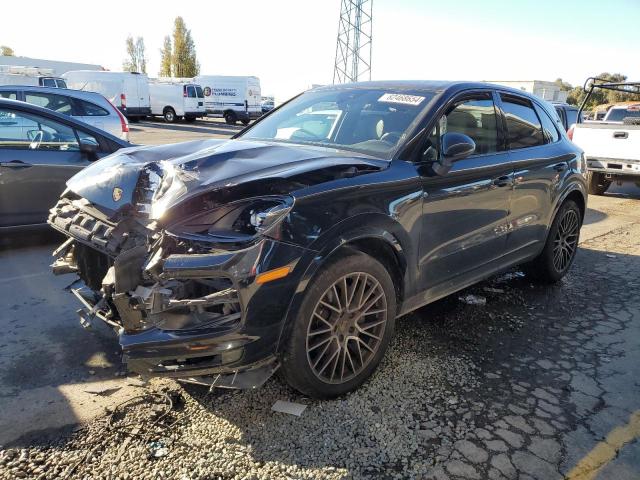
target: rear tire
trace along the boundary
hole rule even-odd
[[[235,125],[237,121],[237,115],[232,111],[224,113],[224,118],[226,123],[231,125]]]
[[[166,123],[174,123],[176,122],[178,118],[175,111],[172,108],[168,107],[164,109],[163,113],[163,117]]]
[[[588,172],[587,175],[588,193],[595,195],[603,195],[607,190],[611,184],[611,180],[606,180],[604,174],[595,172]]]
[[[187,123],[192,123],[196,121],[196,117],[184,117],[184,121]]]
[[[396,306],[395,288],[388,272],[382,264],[370,256],[357,252],[345,256],[341,255],[322,268],[308,285],[305,296],[298,310],[292,318],[288,339],[284,345],[282,357],[282,372],[287,382],[294,388],[305,394],[315,398],[331,398],[342,395],[359,387],[375,370],[383,357],[392,338],[395,324]]]
[[[250,122],[250,120],[246,119],[247,120],[242,120],[241,123],[245,126],[247,126]]]
[[[574,200],[566,200],[561,206],[556,215],[551,226],[543,251],[531,262],[522,267],[530,278],[541,283],[555,283],[565,276],[574,261],[578,246],[580,230],[582,223],[582,212]]]

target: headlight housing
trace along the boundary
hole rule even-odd
[[[169,230],[178,236],[186,235],[198,240],[203,240],[215,242],[231,242],[235,243],[249,241],[260,236],[279,236],[276,232],[278,227],[293,208],[294,200],[291,196],[265,196],[241,200],[229,203],[189,218],[173,226]]]

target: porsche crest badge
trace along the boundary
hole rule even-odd
[[[116,202],[120,201],[122,197],[123,191],[121,188],[117,187],[115,187],[112,192],[112,197],[114,201],[115,202]]]

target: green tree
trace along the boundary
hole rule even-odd
[[[172,55],[172,71],[174,76],[179,77],[193,77],[199,74],[199,66],[196,55],[195,46],[189,29],[187,29],[182,17],[176,17],[174,25]]]
[[[572,86],[572,85],[567,82],[564,82],[561,78],[557,78],[554,83],[559,86],[561,91],[571,91],[573,87]]]
[[[168,34],[164,39],[164,44],[162,49],[160,50],[161,54],[159,77],[172,77],[172,47],[171,38]]]
[[[126,45],[128,57],[123,63],[123,69],[126,71],[146,73],[146,62],[144,41],[142,37],[138,37],[134,42],[133,36],[128,36],[126,40]]]
[[[0,55],[5,56],[15,56],[15,54],[12,48],[7,46],[0,46]]]
[[[638,95],[630,92],[622,92],[600,89],[594,89],[585,107],[586,110],[591,110],[600,105],[628,101],[638,100]],[[582,86],[572,88],[568,96],[567,102],[576,105],[581,105],[587,93],[584,91]],[[624,82],[628,79],[625,75],[618,73],[612,74],[605,72],[596,76],[599,80],[594,81],[597,83],[610,82]]]

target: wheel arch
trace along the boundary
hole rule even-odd
[[[548,227],[549,228],[563,203],[568,199],[574,200],[578,205],[581,211],[583,220],[586,213],[588,195],[584,183],[574,182],[567,186],[567,188],[559,195],[553,210],[553,214],[550,219]]]
[[[309,261],[287,309],[277,345],[276,351],[280,351],[283,341],[293,322],[293,317],[299,309],[308,286],[325,265],[350,252],[359,252],[367,254],[381,263],[389,273],[395,288],[396,298],[396,312],[399,313],[408,288],[407,283],[409,263],[406,241],[401,241],[402,235],[398,235],[397,227],[392,224],[382,225],[375,221],[367,226],[354,226],[361,221],[359,214],[348,222],[349,227],[340,228],[339,224],[324,235],[327,239],[323,242],[321,237],[313,245],[320,248],[313,250],[313,258]],[[390,223],[389,217],[382,216]],[[371,215],[367,215],[371,223]]]

